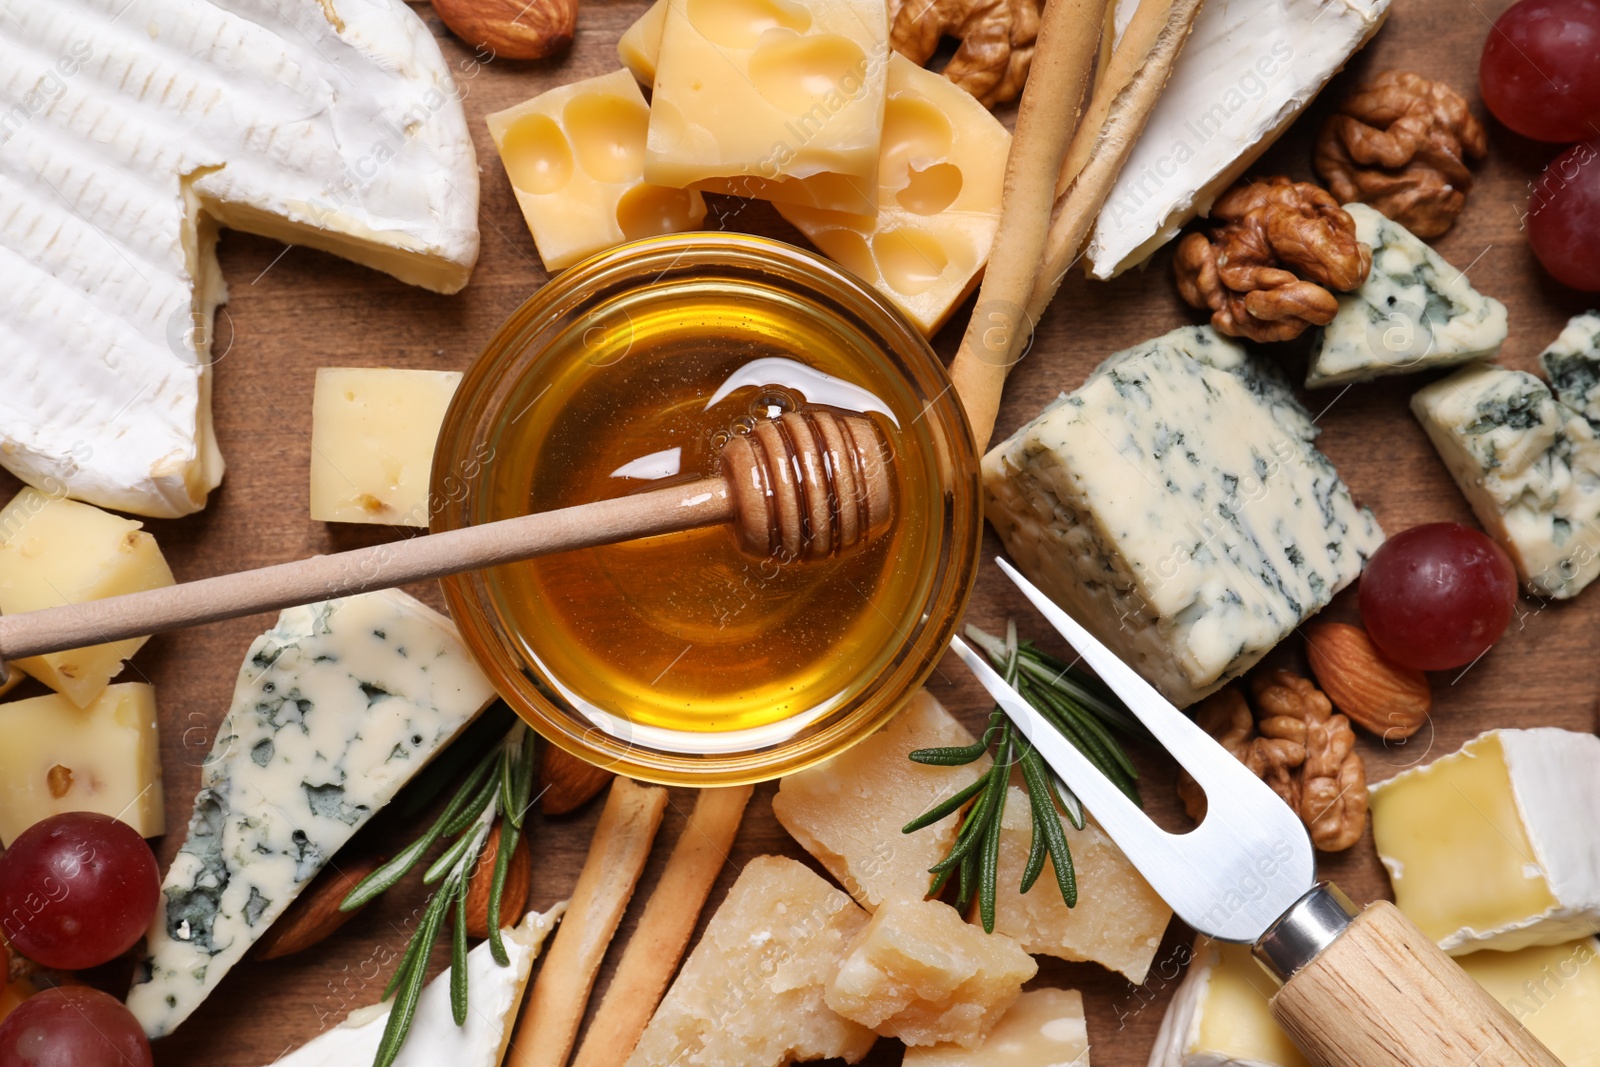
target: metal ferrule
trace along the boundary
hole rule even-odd
[[[1286,983],[1301,969],[1310,963],[1338,938],[1359,913],[1359,909],[1339,888],[1323,881],[1301,897],[1265,931],[1253,946],[1253,956],[1280,983]]]

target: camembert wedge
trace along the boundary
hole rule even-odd
[[[1185,977],[1166,1010],[1147,1067],[1311,1067],[1271,1015],[1267,1004],[1277,987],[1252,956],[1249,946],[1223,943],[1201,936],[1196,939]]]

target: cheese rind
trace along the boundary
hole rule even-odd
[[[1579,828],[1600,823],[1600,737],[1552,728],[1490,731],[1468,742],[1461,750],[1371,788],[1374,841],[1393,883],[1397,906],[1448,953],[1458,955],[1486,948],[1503,950],[1562,943],[1600,930],[1600,852]]]
[[[908,1048],[901,1067],[1023,1067],[1090,1067],[1089,1045],[1081,993],[1047,987],[1024,992],[1003,1015],[980,1044],[970,1050],[955,1044]]]
[[[1600,574],[1600,441],[1588,419],[1557,401],[1546,384],[1529,374],[1491,365],[1469,367],[1416,392],[1410,406],[1480,521],[1510,556],[1524,585],[1535,595],[1563,600],[1577,595]]]
[[[128,997],[129,1007],[151,1038],[170,1033],[191,1013],[345,842],[494,698],[494,689],[479,671],[450,621],[402,592],[387,590],[286,610],[274,628],[255,640],[240,671],[233,698],[204,769],[186,839],[162,882],[163,902],[150,927],[145,956]]]
[[[1589,311],[1572,318],[1555,341],[1540,354],[1539,361],[1559,401],[1585,417],[1593,426],[1600,430],[1600,311]]]
[[[1357,239],[1372,247],[1372,270],[1356,291],[1338,295],[1338,312],[1319,335],[1308,371],[1307,388],[1327,387],[1396,374],[1414,373],[1494,357],[1509,334],[1505,305],[1476,291],[1461,272],[1405,228],[1362,203],[1344,205],[1354,221]]]
[[[173,585],[175,580],[153,536],[142,530],[142,524],[81,503],[26,487],[0,513],[0,613],[17,614]],[[89,707],[148,638],[139,637],[16,660],[11,663],[69,698],[77,707]]]
[[[1351,56],[1380,28],[1389,11],[1389,0],[1266,0],[1249,4],[1209,3],[1203,5],[1145,128],[1121,170],[1088,242],[1085,260],[1092,277],[1107,279],[1143,261],[1173,237],[1190,218],[1208,213],[1214,200],[1248,170]],[[1136,0],[1117,0],[1116,21],[1120,30],[1131,17]]]
[[[0,259],[9,281],[0,291],[0,314],[11,339],[0,369],[0,461],[27,483],[118,510],[169,518],[198,511],[223,474],[210,419],[212,311],[226,296],[214,249],[219,224],[333,252],[440,292],[464,286],[478,253],[476,160],[451,72],[426,25],[399,0],[92,0],[73,5],[0,0],[0,142]]]
[[[948,852],[958,830],[959,816],[955,814],[912,834],[902,834],[900,829],[930,807],[973,783],[989,767],[989,757],[961,767],[935,767],[911,762],[907,757],[915,749],[969,745],[976,739],[925,690],[920,690],[896,717],[866,740],[826,762],[783,778],[771,804],[778,821],[864,907],[870,911],[894,898],[921,899],[932,884],[929,869]]]
[[[1317,430],[1275,369],[1204,327],[1186,327],[1111,356],[1076,393],[1061,398],[983,458],[986,513],[1021,570],[1181,708],[1243,673],[1357,576],[1383,536],[1371,513],[1356,506],[1332,465],[1312,444]]]
[[[315,520],[428,527],[431,517],[429,490],[434,449],[445,413],[462,376],[460,372],[374,368],[318,368],[313,399],[310,481],[310,515]]]
[[[1310,1067],[1307,1061],[1274,1020],[1267,1005],[1276,988],[1264,970],[1253,959],[1248,946],[1222,943],[1198,936],[1183,980],[1166,1009],[1147,1067]]]
[[[7,845],[30,826],[49,816],[70,811],[95,811],[124,821],[146,838],[165,834],[164,800],[157,711],[153,686],[142,683],[124,683],[107,687],[87,708],[80,708],[58,693],[0,704],[0,846]]]

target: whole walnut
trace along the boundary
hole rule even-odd
[[[1386,71],[1346,100],[1323,126],[1314,148],[1314,167],[1341,202],[1364,202],[1420,237],[1433,238],[1448,231],[1463,208],[1473,180],[1466,161],[1482,159],[1488,150],[1485,128],[1471,113],[1466,100],[1451,87],[1410,72]]]
[[[1228,191],[1213,205],[1211,217],[1222,224],[1209,231],[1192,232],[1179,245],[1174,263],[1179,292],[1191,306],[1210,309],[1212,326],[1223,334],[1262,342],[1290,340],[1312,325],[1327,325],[1339,309],[1331,290],[1348,291],[1362,285],[1371,269],[1371,249],[1356,239],[1353,219],[1325,189],[1283,177],[1245,180]]]
[[[1043,0],[890,0],[890,46],[919,65],[927,63],[945,37],[955,37],[961,42],[944,69],[944,75],[989,108],[1019,97],[1028,74],[1039,28]]]

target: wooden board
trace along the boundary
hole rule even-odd
[[[481,166],[483,251],[470,288],[456,297],[438,297],[321,253],[240,234],[225,233],[220,252],[232,299],[217,318],[215,415],[228,476],[204,513],[182,520],[149,522],[180,580],[392,539],[397,530],[317,524],[307,518],[310,405],[315,367],[333,365],[463,369],[503,319],[546,279],[484,127],[483,115],[561,83],[615,69],[614,41],[645,6],[644,0],[585,0],[574,50],[551,65],[478,60],[447,33],[425,4],[415,4],[456,66]],[[406,940],[421,895],[414,881],[370,909],[308,958],[240,965],[190,1021],[155,1049],[161,1067],[249,1067],[265,1064],[378,996]],[[1437,709],[1431,727],[1401,746],[1362,742],[1371,778],[1380,781],[1489,727],[1549,724],[1589,731],[1600,689],[1600,659],[1593,655],[1600,591],[1556,606],[1524,598],[1510,632],[1494,651],[1464,673],[1435,675]],[[1502,361],[1524,369],[1586,299],[1547,283],[1527,247],[1521,225],[1529,182],[1554,153],[1491,125],[1492,153],[1460,223],[1437,247],[1482,289],[1508,303],[1513,329]],[[1390,532],[1426,521],[1471,519],[1467,507],[1405,407],[1416,378],[1310,396],[1325,432],[1320,444]],[[1009,387],[998,430],[1006,434],[1111,352],[1198,318],[1174,295],[1168,252],[1143,271],[1104,285],[1070,280]],[[180,844],[189,806],[246,646],[270,621],[259,616],[152,639],[126,675],[156,683],[163,719],[169,835],[156,844],[164,866]],[[1397,66],[1447,81],[1476,100],[1477,59],[1490,24],[1510,0],[1396,0],[1390,24],[1333,87],[1331,98],[1364,76]],[[1143,988],[1095,967],[1046,961],[1037,981],[1085,991],[1096,1067],[1141,1066],[1185,957],[1188,935],[1175,923]],[[597,815],[593,808],[536,825],[533,904],[543,907],[569,894]],[[712,900],[719,900],[741,864],[762,852],[804,857],[770,815],[771,785],[760,789]],[[1043,636],[1042,626],[991,567],[985,567],[969,617],[992,631],[1016,616],[1024,634]],[[1378,899],[1388,891],[1368,838],[1347,854],[1324,858],[1323,871],[1360,899]],[[1309,177],[1309,142],[1329,105],[1322,103],[1259,165],[1258,172]],[[974,724],[987,715],[988,702],[948,656],[929,685],[946,705]],[[721,199],[706,224],[799,239],[766,205]],[[1147,752],[1140,757],[1149,805],[1165,820],[1177,819],[1170,762]],[[651,885],[684,818],[692,795],[676,790],[645,884]],[[883,1041],[870,1063],[899,1063],[898,1045]],[[1347,591],[1327,614],[1353,620],[1354,597]],[[937,342],[944,356],[952,354],[964,314]],[[1301,653],[1292,640],[1278,653],[1292,663]],[[438,606],[436,588],[415,591]]]

